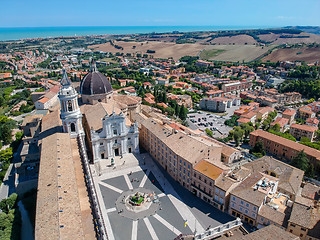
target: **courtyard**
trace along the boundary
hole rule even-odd
[[[198,198],[168,177],[166,173],[157,166],[148,153],[143,154],[127,154],[123,158],[119,157],[115,158],[115,166],[110,165],[111,160],[106,160],[100,163],[99,172],[95,172],[93,168],[95,185],[109,240],[114,240],[130,239],[134,240],[165,239],[163,240],[173,239],[181,234],[187,234],[204,232],[205,230],[233,220],[233,218],[225,213],[221,212]],[[131,207],[129,203],[134,199],[139,199],[138,203]]]

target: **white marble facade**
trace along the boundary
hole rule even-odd
[[[92,143],[93,157],[94,163],[102,159],[110,159],[116,156],[122,156],[128,153],[139,153],[139,132],[137,123],[131,124],[130,126],[126,125],[126,118],[123,113],[117,114],[114,111],[111,115],[107,115],[102,119],[103,123],[103,128],[97,131],[91,129],[91,137]]]

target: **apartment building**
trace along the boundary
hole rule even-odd
[[[201,99],[199,105],[201,109],[207,110],[215,112],[224,112],[229,108],[232,106],[232,99],[224,98],[225,97],[220,97],[208,98],[206,97]]]
[[[237,96],[225,94],[224,97],[232,100],[232,106],[240,106],[241,104],[241,98],[239,97],[235,97]]]
[[[222,169],[226,170],[228,168],[225,166],[228,166],[233,163],[237,161],[239,161],[242,156],[241,151],[217,140],[213,138],[203,135],[199,136],[194,136],[192,137],[210,146],[212,142],[213,143],[216,144],[222,147],[221,152],[221,163],[214,162],[216,163],[214,164]]]
[[[227,93],[235,94],[242,91],[246,91],[252,88],[252,82],[238,82],[240,81],[232,83],[224,84],[223,83],[221,90]]]
[[[286,118],[281,117],[277,117],[275,121],[270,124],[271,128],[272,127],[277,124],[279,124],[280,128],[280,132],[285,132],[288,127],[289,120]]]
[[[258,96],[256,99],[256,101],[262,104],[263,105],[264,105],[274,108],[277,104],[278,103],[277,100],[269,97],[262,96]]]
[[[202,83],[206,82],[207,83],[215,80],[215,76],[214,75],[200,74],[198,75],[196,75],[194,79],[194,81],[198,82],[202,82]]]
[[[262,141],[264,145],[265,151],[275,156],[280,159],[291,161],[300,151],[304,150],[307,156],[310,161],[310,163],[314,165],[315,169],[320,169],[320,151],[290,140],[259,129],[250,133],[250,141],[249,143],[252,148],[258,141]]]
[[[223,91],[221,90],[210,90],[205,93],[208,97],[212,98],[217,97],[222,97],[223,93]]]
[[[139,135],[141,144],[150,154],[171,176],[174,179],[187,189],[191,191],[192,175],[194,167],[202,160],[206,160],[211,163],[217,162],[221,162],[221,155],[222,147],[213,143],[209,146],[195,139],[191,136],[183,132],[179,131],[160,121],[152,118],[144,120],[141,124],[140,133]]]
[[[248,177],[243,180],[240,184],[233,189],[230,193],[229,213],[235,217],[239,217],[244,221],[259,228],[272,224],[282,228],[286,227],[286,219],[288,219],[293,202],[300,193],[300,187],[303,177],[304,172],[300,170],[273,158],[266,156],[255,161],[243,165],[241,169],[245,169],[249,172]]]
[[[320,239],[320,209],[319,202],[304,198],[299,199],[301,200],[296,201],[293,205],[291,214],[288,223],[287,231],[294,234],[299,237],[303,240],[315,240]]]
[[[229,212],[230,215],[241,218],[243,221],[252,225],[256,225],[257,221],[258,213],[260,208],[263,204],[267,195],[276,193],[277,187],[277,180],[269,181],[263,174],[259,173],[255,173],[251,175],[241,183],[235,189],[231,191],[230,195]]]
[[[193,106],[192,97],[189,95],[177,95],[170,93],[168,93],[167,98],[169,99],[176,100],[176,102],[180,105],[184,105],[184,107],[188,108],[192,108]]]
[[[303,137],[307,137],[312,142],[315,136],[315,131],[319,130],[318,129],[318,127],[316,127],[304,124],[305,125],[296,124],[292,124],[290,128],[290,134],[296,138],[298,140],[299,140]]]
[[[319,125],[319,120],[316,118],[309,118],[306,120],[306,124],[310,126],[318,127]]]
[[[313,112],[310,106],[302,106],[304,107],[300,107],[297,112],[297,118],[301,118],[301,119],[305,120],[309,118],[314,118],[316,116],[315,112]]]
[[[316,113],[320,111],[320,101],[316,101],[318,102],[314,102],[308,105],[310,106],[312,111]]]
[[[282,113],[282,117],[287,119],[289,120],[288,124],[290,125],[292,124],[294,120],[296,115],[296,111],[293,109],[287,109]]]
[[[214,66],[214,64],[215,63],[206,61],[200,60],[196,60],[198,61],[194,64],[197,66],[201,67],[205,67]]]
[[[213,197],[215,181],[223,172],[224,171],[220,168],[209,162],[205,160],[201,160],[194,168],[193,173],[193,175],[191,187],[191,191],[197,196],[207,202],[211,204],[212,204],[213,200]]]
[[[219,209],[223,211],[227,211],[229,209],[230,195],[231,191],[234,189],[251,174],[249,169],[244,168],[239,168],[222,175],[221,175],[216,179],[214,188],[213,205]]]

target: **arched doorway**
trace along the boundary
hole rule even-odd
[[[73,123],[70,124],[71,132],[75,132],[76,131],[75,126],[75,124]]]

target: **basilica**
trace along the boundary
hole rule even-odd
[[[89,152],[89,157],[92,164],[102,160],[110,159],[116,156],[122,156],[128,153],[139,153],[139,134],[138,125],[133,122],[133,116],[141,111],[141,98],[133,96],[125,95],[114,93],[110,82],[103,74],[98,71],[94,61],[92,61],[90,71],[82,80],[80,86],[80,99],[79,95],[73,86],[65,71],[61,81],[61,88],[59,92],[59,96],[61,107],[61,112],[60,116],[63,126],[63,132],[69,132],[71,138],[81,137],[85,139]]]

